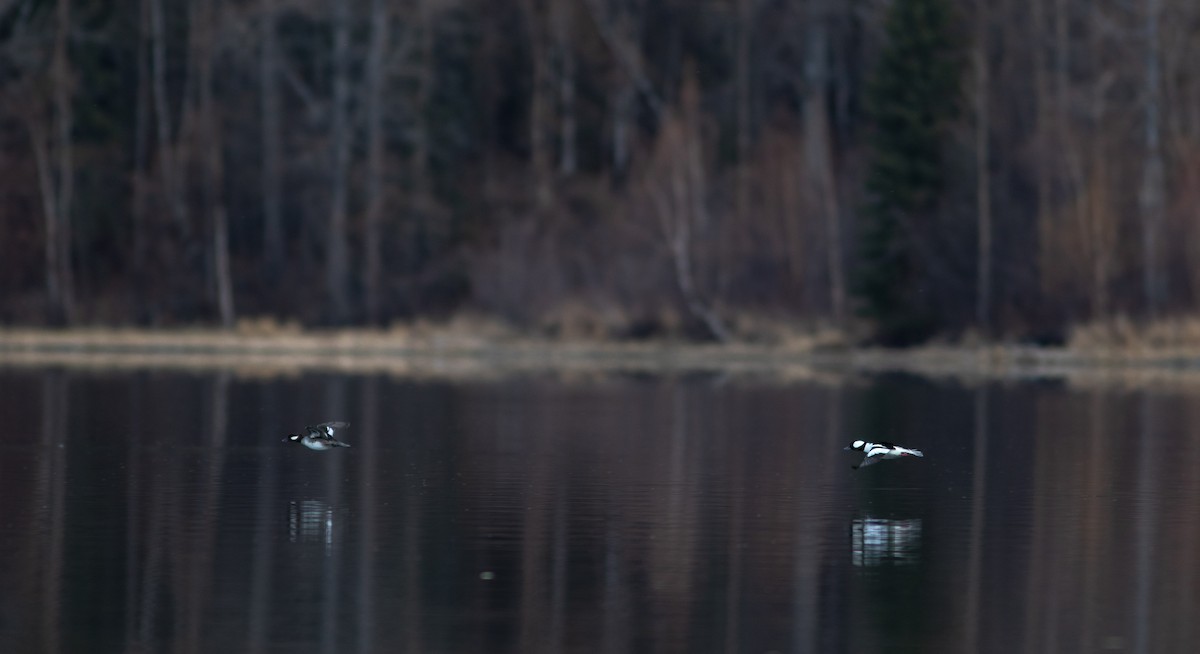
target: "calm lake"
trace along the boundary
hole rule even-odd
[[[261,379],[226,373],[0,368],[0,411],[8,444],[0,458],[0,652],[408,652],[412,653],[549,652],[1196,652],[1200,633],[1200,392],[1041,381],[960,384],[899,375],[796,380],[703,374],[525,374],[485,382],[311,373]],[[354,447],[318,453],[280,440],[287,434],[329,419],[353,423],[341,436]],[[862,436],[922,449],[927,455],[851,470],[861,457],[841,448]]]

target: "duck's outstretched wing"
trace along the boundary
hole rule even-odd
[[[307,427],[309,432],[332,438],[338,429],[343,429],[349,426],[348,422],[333,421],[335,422],[327,422]]]
[[[853,469],[857,469],[871,465],[885,459],[882,453],[880,454],[867,455],[860,464],[851,467]]]

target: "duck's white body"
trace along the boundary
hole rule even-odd
[[[844,450],[856,450],[864,452],[865,457],[861,463],[852,467],[856,469],[865,466],[887,459],[894,459],[908,456],[923,457],[923,453],[919,450],[902,447],[891,443],[883,442],[875,443],[861,440],[856,440]]]

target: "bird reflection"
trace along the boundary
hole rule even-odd
[[[289,540],[293,543],[320,543],[324,546],[325,554],[329,555],[333,544],[335,527],[334,511],[330,505],[324,502],[315,500],[290,501],[288,510]]]
[[[861,567],[869,567],[887,564],[908,565],[916,563],[920,548],[922,523],[920,518],[897,519],[861,518],[853,520],[851,525],[852,551],[852,564]]]

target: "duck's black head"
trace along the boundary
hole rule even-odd
[[[863,450],[866,444],[866,442],[862,440],[855,440],[851,445],[844,448],[845,451],[854,450]]]
[[[299,442],[303,437],[299,434],[289,434],[286,438],[282,439],[285,442]]]

